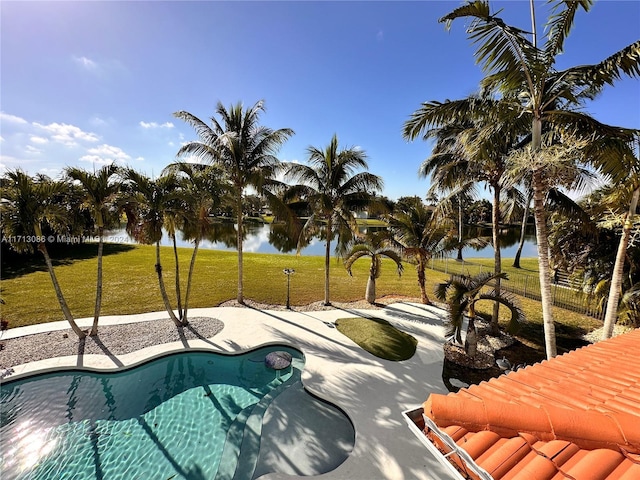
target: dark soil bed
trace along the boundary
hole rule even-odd
[[[455,363],[445,360],[443,366],[442,378],[445,385],[449,391],[456,392],[461,388],[459,382],[463,382],[468,385],[474,384],[478,384],[483,381],[487,381],[505,373],[501,369],[496,366],[486,369],[474,369],[455,364]],[[515,343],[508,347],[495,352],[495,358],[506,358],[513,365],[525,364],[530,365],[541,361],[546,358],[544,351],[531,347],[519,339],[517,337]],[[457,379],[458,382],[453,381],[450,379]]]

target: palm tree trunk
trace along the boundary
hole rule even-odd
[[[376,258],[374,257],[371,262],[370,270],[365,293],[365,299],[368,303],[373,304],[375,303],[376,295]]]
[[[183,318],[181,293],[180,284],[179,261],[177,249],[176,235],[174,230],[174,232],[171,236],[173,244],[173,248],[175,263],[175,286],[177,302],[178,316],[181,320]]]
[[[463,260],[462,250],[463,232],[463,213],[462,204],[460,198],[458,200],[458,241],[459,245],[457,255],[458,262]]]
[[[477,333],[475,326],[475,316],[470,316],[468,322],[468,326],[466,335],[465,340],[465,353],[471,358],[475,358],[477,351],[477,346],[478,342]]]
[[[532,175],[533,202],[539,265],[539,273],[542,311],[546,354],[548,359],[554,358],[557,354],[555,328],[552,309],[553,307],[551,291],[551,272],[549,258],[548,238],[545,209],[545,185],[542,171],[537,166]],[[542,121],[540,112],[535,110],[532,125],[532,145],[531,150],[533,155],[536,156],[542,145]]]
[[[425,272],[426,268],[425,261],[419,259],[416,267],[418,278],[418,282],[420,287],[421,293],[421,300],[423,304],[427,305],[431,304],[430,300],[426,292],[426,274]]]
[[[163,278],[161,262],[160,255],[160,241],[156,241],[156,263],[155,268],[157,273],[161,295],[165,306],[165,308],[174,324],[177,326],[181,326],[180,320],[176,316],[174,312],[171,307],[170,302],[166,290]]]
[[[242,192],[241,189],[237,199],[237,240],[238,262],[238,276],[237,299],[238,304],[244,304],[243,279],[243,223],[242,200]]]
[[[496,275],[501,274],[501,256],[500,239],[499,235],[500,231],[500,204],[499,206],[501,187],[494,185],[493,188],[492,223],[492,230],[494,250],[494,271]],[[491,322],[491,329],[492,333],[497,334],[499,330],[499,302],[494,302],[493,311]],[[495,290],[498,296],[500,295],[501,283],[501,278],[495,278]]]
[[[94,312],[94,317],[90,335],[94,336],[98,334],[98,324],[101,308],[103,267],[102,269],[103,251],[103,239],[104,227],[100,226],[98,229],[99,239],[97,261],[98,262],[97,269],[97,275],[96,298]]]
[[[200,240],[196,240],[194,248],[191,259],[188,276],[184,307],[183,313],[180,318],[184,326],[188,323],[187,313],[192,281],[192,277],[195,265],[196,256],[198,251]]]
[[[331,238],[331,230],[332,226],[331,223],[331,219],[329,218],[326,226],[327,230],[326,235],[327,235],[325,251],[325,292],[324,305],[327,306],[331,305],[330,300],[330,291],[329,287],[330,271],[330,256],[331,252],[330,248]]]
[[[631,234],[633,224],[633,220],[639,199],[640,193],[640,186],[633,193],[629,209],[626,216],[613,270],[610,289],[607,304],[602,337],[602,340],[611,338],[617,316],[618,304],[622,287],[626,252]]]
[[[523,248],[525,241],[526,227],[530,209],[530,205],[532,198],[532,191],[530,187],[529,188],[525,206],[522,220],[520,237],[519,244],[514,260],[513,267],[517,268],[521,268],[520,264],[520,260]]]
[[[551,359],[557,355],[555,328],[552,312],[552,306],[551,283],[550,278],[551,272],[549,258],[546,218],[544,207],[545,201],[545,194],[541,171],[535,171],[533,177],[533,199],[539,266],[539,277],[545,341],[545,347],[547,359]]]
[[[54,288],[58,300],[66,320],[68,321],[72,329],[80,339],[85,338],[87,334],[79,328],[72,315],[64,297],[60,286],[54,271],[52,263],[46,247],[45,243],[40,243],[38,246],[38,250],[43,254]],[[41,236],[41,234],[37,236]]]

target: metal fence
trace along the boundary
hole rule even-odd
[[[551,293],[554,306],[590,316],[600,320],[604,320],[604,313],[606,309],[606,300],[591,294],[586,293],[565,272],[558,272],[554,277]],[[508,273],[508,279],[501,280],[501,288],[512,293],[528,298],[539,301],[541,300],[539,279],[537,275],[532,275],[517,273]],[[438,258],[431,260],[429,265],[431,269],[449,274],[474,275],[484,272],[493,272],[493,267],[467,261],[459,261],[449,258]]]

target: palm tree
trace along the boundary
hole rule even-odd
[[[68,213],[64,207],[55,201],[66,194],[69,187],[65,182],[53,181],[45,177],[40,177],[35,181],[24,172],[17,170],[5,173],[7,181],[3,186],[1,194],[2,229],[8,237],[16,237],[19,241],[11,243],[11,247],[18,252],[33,252],[33,242],[29,242],[27,237],[36,238],[37,248],[43,255],[59,303],[66,320],[79,338],[84,338],[87,334],[79,328],[72,315],[54,271],[53,265],[46,246],[46,239],[42,230],[47,226],[54,231],[62,231],[67,223]]]
[[[509,106],[507,102],[486,97],[472,96],[468,102],[482,102],[485,106],[481,115],[473,111],[468,118],[446,117],[449,112],[449,101],[443,104],[436,102],[427,103],[406,122],[404,131],[406,139],[414,139],[421,133],[425,139],[437,139],[431,155],[420,165],[419,176],[426,177],[431,175],[432,179],[431,191],[450,192],[450,198],[458,200],[470,191],[477,182],[485,182],[492,192],[492,231],[494,254],[494,272],[498,275],[501,271],[500,224],[502,217],[500,208],[503,192],[508,193],[505,173],[507,173],[509,152],[520,142],[521,130],[515,127],[508,113]],[[496,302],[492,319],[492,328],[494,332],[498,331],[499,304]],[[496,288],[499,294],[501,276],[496,276]]]
[[[179,200],[183,207],[176,218],[180,218],[180,227],[183,233],[184,239],[192,241],[194,245],[189,268],[183,309],[179,309],[179,317],[183,325],[188,321],[188,308],[195,262],[199,247],[202,240],[212,235],[214,227],[213,216],[223,200],[226,190],[223,174],[217,166],[179,162],[170,165],[163,170],[163,174],[174,174],[178,177],[179,185]],[[178,299],[178,305],[182,305],[179,288],[175,291]]]
[[[420,199],[416,198],[413,202],[408,202],[387,216],[388,226],[395,242],[402,251],[403,256],[415,263],[419,285],[421,292],[421,302],[427,305],[432,304],[426,292],[426,269],[429,261],[433,256],[440,255],[453,250],[457,247],[453,225],[449,225],[443,220],[436,220],[433,216],[431,208],[426,207]]]
[[[615,322],[618,316],[618,305],[623,284],[624,267],[627,249],[634,224],[634,217],[636,213],[640,195],[640,164],[636,158],[629,171],[629,178],[619,186],[613,193],[612,197],[616,200],[624,199],[628,201],[629,206],[622,218],[622,235],[619,243],[614,266],[611,278],[611,283],[606,309],[602,339],[611,338]],[[640,148],[640,141],[638,145]]]
[[[553,129],[560,134],[571,134],[592,139],[592,144],[584,151],[584,156],[596,167],[617,178],[623,174],[620,158],[627,143],[632,141],[634,131],[602,124],[578,109],[588,100],[595,98],[606,85],[611,85],[623,75],[635,77],[640,75],[640,41],[634,42],[596,65],[583,65],[559,71],[555,67],[556,57],[563,52],[564,43],[573,25],[576,13],[580,8],[587,13],[594,2],[590,0],[572,1],[556,0],[551,3],[552,12],[546,26],[546,40],[543,48],[538,48],[536,39],[529,40],[525,31],[509,25],[491,12],[489,2],[479,0],[467,3],[439,19],[449,27],[455,19],[469,17],[473,20],[467,31],[470,39],[479,45],[475,55],[487,75],[480,84],[485,91],[498,92],[511,102],[519,118],[529,120],[531,127],[531,148],[535,157],[542,149],[542,134],[544,129]],[[548,358],[556,356],[555,326],[553,320],[546,219],[544,207],[546,167],[542,161],[531,166],[533,195],[546,352]],[[458,113],[466,116],[470,112],[460,110],[457,104]]]
[[[116,198],[120,190],[120,184],[118,180],[118,168],[114,165],[106,165],[97,172],[93,173],[76,167],[70,167],[66,169],[67,176],[72,180],[80,184],[84,194],[84,207],[88,209],[98,231],[97,278],[96,295],[93,324],[89,335],[95,336],[98,332],[98,322],[100,314],[102,295],[102,270],[103,248],[103,238],[105,226],[107,226],[117,219]]]
[[[370,257],[371,261],[365,295],[366,301],[372,304],[375,303],[376,295],[376,279],[380,277],[382,269],[382,258],[389,258],[395,262],[399,277],[403,271],[401,255],[396,249],[390,247],[387,232],[376,232],[371,234],[363,241],[359,241],[355,242],[344,260],[344,264],[349,274],[352,275],[352,265],[359,259],[365,257]]]
[[[226,109],[219,101],[216,110],[222,121],[212,117],[210,126],[189,112],[177,111],[174,116],[183,120],[194,128],[200,140],[185,144],[178,152],[177,157],[191,156],[221,167],[231,182],[235,199],[234,204],[237,226],[238,280],[237,302],[244,304],[243,278],[243,198],[246,189],[252,187],[260,194],[273,180],[282,166],[275,155],[280,146],[293,134],[293,130],[287,128],[275,130],[259,125],[259,115],[265,110],[263,101],[259,101],[250,108],[244,109],[241,102]]]
[[[525,241],[526,229],[530,211],[530,207],[533,196],[533,191],[531,188],[531,179],[529,174],[527,178],[523,179],[522,186],[524,193],[523,211],[522,216],[520,237],[518,245],[518,248],[514,257],[513,267],[520,269],[520,261]]]
[[[368,170],[365,152],[357,148],[338,149],[338,137],[334,134],[329,144],[323,149],[310,146],[307,150],[309,165],[290,163],[286,177],[301,182],[290,189],[289,195],[296,195],[308,205],[312,213],[302,229],[302,236],[308,236],[322,230],[325,238],[325,279],[324,304],[330,305],[329,274],[330,270],[331,241],[337,234],[339,251],[353,238],[353,233],[357,228],[354,212],[363,211],[371,204],[372,193],[382,190],[383,180],[367,171],[355,173],[358,169]]]
[[[448,307],[448,318],[450,325],[450,329],[446,336],[454,336],[458,343],[462,344],[461,333],[465,315],[468,319],[468,325],[465,343],[465,352],[469,357],[474,358],[477,352],[477,331],[475,325],[475,319],[476,315],[475,306],[477,302],[487,300],[504,305],[510,310],[511,314],[508,330],[513,332],[525,318],[523,313],[515,302],[513,297],[505,292],[500,294],[495,289],[487,293],[481,293],[491,284],[495,284],[496,277],[507,279],[506,273],[495,274],[484,272],[474,276],[452,275],[449,281],[439,284],[436,289],[436,298],[447,303]]]
[[[164,283],[160,252],[160,244],[166,217],[174,215],[175,211],[180,207],[178,200],[176,175],[172,174],[163,175],[154,180],[132,169],[126,169],[123,174],[125,186],[127,191],[124,209],[127,215],[127,232],[141,244],[156,244],[156,261],[155,268],[158,278],[160,291],[165,308],[171,319],[178,326],[184,325],[174,312],[171,306]]]

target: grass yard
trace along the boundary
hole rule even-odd
[[[129,314],[164,310],[155,273],[155,246],[106,244],[103,262],[104,276],[102,315]],[[293,268],[296,272],[291,278],[291,303],[293,307],[322,300],[324,293],[324,257],[244,253],[244,297],[262,303],[283,305],[286,301],[286,276],[281,271],[285,268]],[[64,319],[42,257],[38,256],[15,265],[3,265],[1,285],[2,319],[8,321],[10,328]],[[212,307],[236,297],[237,285],[237,253],[203,249],[198,252],[189,308]],[[73,315],[77,318],[92,317],[95,298],[96,264],[96,245],[87,244],[75,247],[72,258],[54,258],[55,270]],[[339,303],[364,299],[369,266],[367,258],[354,263],[353,277],[349,276],[340,261],[333,258],[331,262],[331,300]],[[560,351],[575,348],[581,335],[601,326],[601,322],[590,317],[557,308],[553,311]],[[382,275],[377,281],[377,296],[398,295],[420,298],[415,267],[406,264],[403,276],[398,278],[392,261],[384,260]],[[543,351],[542,313],[539,301],[519,298],[528,320],[519,333],[523,342]],[[163,247],[161,251],[165,284],[175,307],[175,274],[172,249]],[[183,296],[192,249],[180,248],[179,255]],[[427,270],[427,291],[432,300],[435,286],[449,277],[443,272]],[[522,264],[533,275],[537,270],[537,259],[523,259]],[[473,259],[474,263],[492,266],[492,259]],[[479,304],[479,312],[489,313],[491,306]],[[504,265],[510,264],[511,259],[504,259]],[[506,317],[506,310],[500,310]]]
[[[102,315],[127,314],[164,310],[155,269],[155,247],[138,245],[107,245],[103,261],[103,292]],[[286,277],[283,273],[283,268],[293,268],[296,272],[291,278],[291,306],[304,305],[324,299],[324,257],[244,253],[244,294],[247,299],[270,304],[286,304]],[[64,319],[42,257],[34,257],[36,261],[30,261],[14,267],[3,267],[1,284],[2,306],[2,318],[9,321],[10,328]],[[237,253],[203,249],[198,252],[189,307],[212,307],[237,296]],[[96,266],[95,245],[83,245],[74,250],[74,257],[62,260],[54,258],[55,271],[73,315],[77,318],[92,316],[95,299]],[[339,303],[364,299],[369,263],[365,258],[353,266],[353,277],[348,275],[341,261],[332,258],[330,270],[331,300]],[[379,296],[395,294],[419,297],[419,290],[414,269],[408,265],[404,277],[398,278],[393,262],[385,260],[381,277],[377,282],[377,292]],[[164,279],[173,305],[175,306],[175,273],[172,249],[163,247],[161,251]],[[192,249],[179,248],[180,272],[183,296],[186,289],[186,281]]]
[[[472,257],[460,262],[454,259],[434,259],[428,264],[433,266],[439,270],[445,270],[449,273],[453,273],[469,275],[474,275],[481,272],[493,271],[494,265],[494,258],[478,258]],[[521,268],[519,269],[512,267],[514,258],[502,258],[501,266],[502,272],[512,275],[525,275],[538,276],[538,258],[521,258],[520,262]]]

